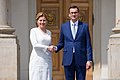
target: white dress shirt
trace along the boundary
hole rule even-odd
[[[77,32],[78,26],[78,19],[74,24],[70,19],[71,30],[73,38],[74,40]],[[75,48],[73,46],[73,53],[75,53]],[[75,33],[74,31],[75,29]],[[75,25],[75,26],[74,27],[74,25]]]
[[[70,19],[71,30],[74,40],[77,32],[78,26],[78,19],[74,24]],[[74,31],[75,29],[75,33]],[[74,25],[75,25],[75,26],[74,27]]]

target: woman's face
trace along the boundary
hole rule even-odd
[[[42,17],[39,17],[38,21],[37,19],[37,23],[38,27],[45,28],[47,23],[47,21],[45,17],[43,15]]]

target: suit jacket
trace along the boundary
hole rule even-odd
[[[64,48],[63,51],[63,59],[62,63],[65,67],[65,65],[69,65],[72,63],[73,57],[73,53],[74,55],[75,57],[75,61],[77,65],[84,66],[86,66],[86,62],[88,61],[92,61],[92,49],[90,37],[89,31],[88,24],[84,23],[80,21],[78,21],[78,28],[75,39],[73,39],[73,38],[70,26],[70,21],[67,22],[61,25],[60,37],[59,42],[57,45],[57,49],[56,53],[57,52],[63,48]],[[73,47],[75,48],[75,52],[74,54],[73,52]]]

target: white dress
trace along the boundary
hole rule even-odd
[[[36,28],[32,28],[30,32],[30,40],[32,44],[33,48],[30,56],[29,69],[29,80],[52,80],[52,61],[51,54],[47,49],[47,48],[51,43],[51,33],[48,29],[46,33],[42,32],[40,29]]]

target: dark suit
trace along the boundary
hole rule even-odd
[[[77,80],[85,80],[86,70],[86,62],[88,61],[92,61],[92,49],[90,37],[88,25],[87,24],[80,21],[78,21],[78,27],[75,39],[73,39],[71,30],[70,25],[70,21],[67,22],[63,24],[62,24],[60,33],[60,37],[59,42],[57,46],[57,51],[55,52],[57,52],[63,48],[64,48],[63,53],[64,51],[63,56],[63,61],[62,63],[64,66],[66,78],[66,80],[74,80],[74,76],[75,76],[74,72],[76,71],[76,76]],[[75,49],[75,53],[73,53],[73,46]],[[81,73],[82,71],[82,75]]]

